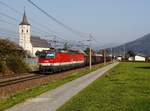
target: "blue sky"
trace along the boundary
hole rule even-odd
[[[81,32],[88,33],[92,33],[92,34],[98,42],[94,44],[102,45],[111,43],[115,43],[115,44],[127,42],[138,38],[150,32],[150,0],[31,0],[42,8],[62,22],[76,30]],[[16,9],[18,11],[17,13],[0,4],[0,13],[4,13],[13,17],[19,21],[14,21],[0,15],[0,20],[5,20],[14,24],[12,25],[0,22],[0,29],[6,29],[13,32],[18,33],[18,25],[21,20],[23,11],[25,6],[26,13],[30,23],[32,26],[32,35],[46,36],[56,34],[55,31],[60,36],[65,39],[70,40],[74,40],[78,41],[81,40],[88,39],[88,37],[81,37],[73,34],[51,20],[30,4],[25,0],[0,0],[1,1]]]

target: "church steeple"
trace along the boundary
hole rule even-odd
[[[20,24],[19,25],[19,34],[20,36],[19,41],[19,45],[25,50],[32,52],[32,47],[30,39],[31,35],[30,30],[30,25],[27,20],[27,18],[24,10],[23,18]]]
[[[18,25],[30,25],[28,22],[25,11],[24,10],[23,18],[20,24]]]

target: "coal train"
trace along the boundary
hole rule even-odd
[[[89,64],[89,56],[82,51],[80,50],[68,50],[59,49],[55,50],[45,50],[41,51],[38,58],[39,70],[42,73],[48,73],[52,72],[50,73],[56,72],[63,71],[76,68],[85,66]],[[104,61],[104,57],[102,55],[94,53],[93,52],[91,57],[92,61],[92,64],[102,63]],[[110,57],[106,57],[106,60],[109,61],[112,59]]]

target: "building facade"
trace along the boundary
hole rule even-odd
[[[140,62],[144,61],[142,62],[146,61],[146,58],[144,56],[136,55],[135,57],[135,61],[142,61]]]
[[[31,26],[28,21],[26,15],[26,13],[24,12],[22,21],[21,22],[19,25],[19,36],[20,34],[19,39],[19,44],[24,50],[28,52],[28,54],[31,54],[29,55],[35,57],[35,53],[38,51],[47,50],[49,49],[50,45],[46,40],[39,38],[41,37],[36,36],[32,36],[31,33]]]

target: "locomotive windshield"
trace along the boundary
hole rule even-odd
[[[55,58],[55,52],[46,52],[48,53],[45,52],[40,54],[40,58]]]

